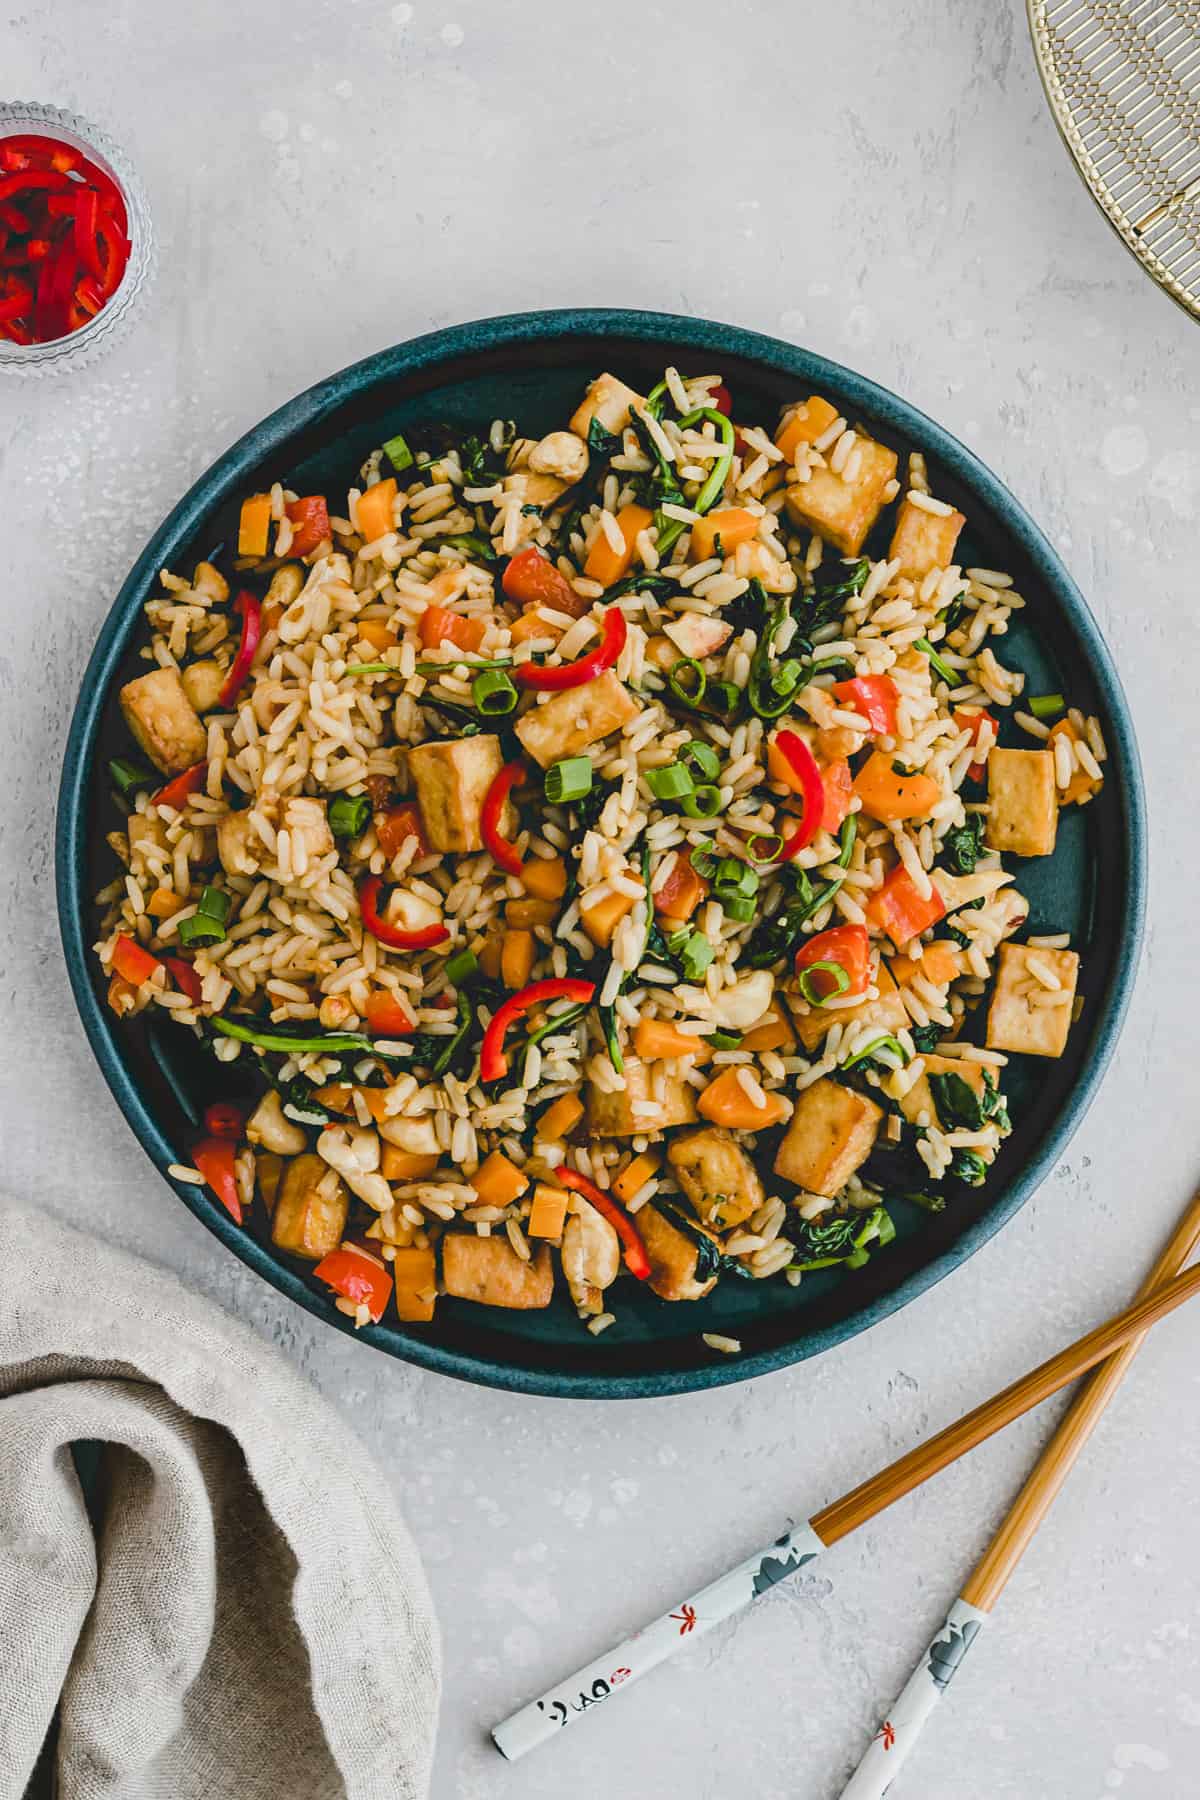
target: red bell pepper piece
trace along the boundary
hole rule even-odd
[[[826,764],[822,771],[824,795],[824,805],[821,821],[822,829],[832,833],[838,832],[849,812],[853,793],[853,779],[848,760],[840,758]]]
[[[990,723],[994,733],[998,728],[998,720],[989,712],[983,709],[973,714],[957,709],[953,716],[955,725],[961,730],[969,730],[972,742],[977,744],[984,722]],[[968,767],[967,773],[969,778],[976,781],[981,780],[986,772],[986,763],[973,761]]]
[[[503,573],[501,585],[506,596],[526,608],[542,604],[573,617],[580,616],[589,609],[591,603],[575,593],[570,583],[550,560],[537,548],[530,546],[512,557]]]
[[[24,325],[15,321],[9,321],[0,325],[0,334],[17,343],[27,345],[34,341],[32,332]]]
[[[381,876],[369,875],[360,883],[358,894],[363,927],[378,941],[392,948],[416,950],[430,948],[448,940],[450,933],[445,924],[435,924],[416,930],[409,930],[393,925],[383,918],[378,906],[379,896],[384,884]]]
[[[215,1102],[205,1110],[204,1119],[205,1128],[210,1137],[237,1141],[242,1137],[245,1123],[245,1115],[242,1109],[232,1102]]]
[[[611,606],[604,612],[601,644],[594,650],[576,661],[566,664],[547,666],[527,662],[516,665],[512,672],[517,683],[523,687],[538,691],[562,691],[584,685],[615,665],[627,641],[627,623],[619,606]]]
[[[0,302],[0,321],[20,318],[33,302],[33,289],[25,285],[14,285]]]
[[[262,610],[260,601],[248,591],[242,590],[237,594],[232,610],[240,615],[242,620],[242,633],[239,648],[218,697],[220,706],[230,706],[236,698],[250,673],[260,640],[262,627]]]
[[[771,860],[777,863],[790,861],[811,842],[820,828],[826,804],[826,792],[820,769],[809,747],[798,734],[788,729],[782,729],[775,734],[774,745],[785,758],[800,782],[804,808],[799,824],[785,837],[779,850]]]
[[[324,1282],[337,1294],[357,1305],[365,1304],[374,1323],[378,1324],[384,1315],[393,1287],[392,1276],[383,1262],[357,1245],[344,1241],[338,1248],[318,1263],[314,1271],[315,1277]]]
[[[377,841],[390,863],[411,836],[417,839],[417,855],[422,858],[430,853],[418,807],[412,804],[392,806],[385,811],[376,813],[374,821]]]
[[[162,967],[161,962],[130,936],[123,934],[117,938],[112,959],[112,968],[124,979],[138,988],[152,978]]]
[[[866,904],[866,912],[871,921],[885,931],[898,949],[945,916],[946,907],[935,885],[928,900],[922,896],[912,878],[902,865],[898,865]]]
[[[864,676],[833,684],[832,693],[867,721],[874,734],[890,736],[896,734],[898,691],[893,680],[887,676]]]
[[[503,766],[491,783],[483,801],[481,812],[481,834],[484,844],[499,867],[511,874],[519,874],[522,867],[522,859],[514,844],[500,834],[500,821],[512,788],[526,782],[526,770],[520,762],[513,762]]]
[[[192,1162],[238,1226],[243,1223],[243,1210],[237,1183],[235,1163],[236,1146],[229,1138],[208,1137],[198,1142],[192,1153]]]
[[[167,968],[180,991],[195,1005],[202,1004],[202,981],[192,964],[182,957],[172,956],[164,959]]]
[[[98,286],[105,301],[114,294],[119,286],[128,260],[128,245],[126,240],[118,234],[106,216],[98,213],[96,238],[103,261],[103,273]]]
[[[376,989],[369,994],[366,1015],[367,1024],[371,1037],[390,1039],[412,1034],[415,1029],[414,1021],[400,1000],[388,990]]]
[[[577,1004],[589,1004],[595,996],[596,983],[573,978],[551,978],[534,982],[502,1003],[487,1027],[482,1041],[480,1063],[480,1079],[486,1082],[497,1080],[507,1073],[508,1062],[504,1049],[504,1041],[509,1026],[536,1007],[557,998],[566,998]]]
[[[849,996],[864,994],[870,986],[871,958],[869,935],[865,925],[847,924],[818,933],[801,945],[795,956],[795,970],[798,975],[818,963],[835,963],[848,977],[848,985],[839,991],[842,995]],[[839,993],[836,977],[827,970],[817,968],[809,979],[818,1003]]]
[[[332,536],[326,498],[320,494],[301,498],[287,505],[287,515],[294,528],[290,554],[304,556],[310,554],[318,545]]]
[[[723,384],[719,384],[710,391],[709,405],[727,417],[732,417],[732,397],[729,389]]]
[[[22,235],[30,233],[32,228],[32,220],[12,202],[0,202],[0,220],[12,230]]]
[[[181,811],[191,795],[202,790],[206,786],[208,763],[204,761],[192,766],[175,777],[152,796],[152,804],[156,806],[166,806],[176,811]]]
[[[18,193],[28,193],[36,191],[70,192],[75,185],[64,172],[46,169],[25,168],[0,177],[0,200],[6,200]]]
[[[612,1196],[589,1179],[561,1165],[555,1172],[554,1181],[581,1194],[613,1227],[621,1241],[625,1265],[635,1277],[643,1281],[648,1280],[652,1272],[646,1247],[634,1221]]]

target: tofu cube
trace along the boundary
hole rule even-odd
[[[471,853],[484,848],[480,825],[482,805],[491,784],[503,765],[503,755],[498,738],[490,733],[471,737],[414,746],[408,753],[408,766],[414,782],[426,838],[432,849],[444,852]],[[502,820],[501,830],[508,829]]]
[[[942,514],[930,512],[906,495],[899,508],[887,560],[900,560],[899,574],[920,581],[934,568],[945,569],[951,564],[958,537],[966,521],[964,515],[958,511]]]
[[[1064,1054],[1070,1029],[1079,968],[1079,954],[1067,949],[1054,950],[1007,942],[998,951],[996,982],[988,1012],[986,1046],[1003,1051],[1057,1058]]]
[[[799,1002],[792,1008],[796,1033],[806,1053],[811,1055],[819,1046],[835,1024],[852,1025],[868,1021],[883,1033],[893,1034],[908,1025],[909,1019],[900,990],[886,962],[881,959],[874,982],[879,991],[878,1000],[866,1000],[853,1007],[839,1008],[810,1007],[801,1012]]]
[[[730,1132],[717,1126],[684,1133],[671,1140],[666,1154],[680,1185],[701,1221],[723,1231],[746,1220],[764,1201],[762,1182],[745,1152]]]
[[[594,417],[606,431],[616,434],[621,433],[629,423],[631,408],[644,408],[646,399],[610,373],[602,373],[588,387],[584,399],[569,421],[569,429],[586,442],[591,421]]]
[[[995,748],[988,757],[988,809],[985,842],[989,849],[1027,857],[1049,855],[1055,848],[1058,814],[1058,792],[1052,751]]]
[[[145,754],[162,773],[173,775],[182,772],[205,758],[207,749],[207,732],[189,699],[178,671],[172,668],[159,668],[124,685],[120,691],[119,702],[127,726]]]
[[[929,1080],[930,1076],[953,1074],[961,1078],[980,1099],[985,1093],[985,1074],[982,1065],[963,1059],[927,1053],[922,1058],[924,1069],[920,1077],[898,1101],[901,1111],[909,1124],[920,1125],[924,1114],[924,1123],[935,1127],[939,1126],[939,1117]]]
[[[666,1071],[662,1064],[649,1065],[626,1054],[625,1059],[625,1089],[609,1093],[593,1082],[589,1082],[587,1102],[588,1131],[592,1137],[629,1137],[696,1122],[695,1091],[688,1082]],[[655,1098],[653,1091],[656,1078],[663,1083],[662,1099]]]
[[[316,1263],[336,1249],[344,1234],[349,1208],[349,1195],[340,1178],[320,1156],[307,1152],[288,1161],[277,1194],[271,1228],[272,1243],[290,1254]]]
[[[218,820],[216,827],[217,854],[226,873],[233,876],[249,876],[257,873],[264,861],[269,859],[269,852],[253,822],[249,811],[230,812]]]
[[[828,468],[814,468],[807,481],[787,487],[787,509],[793,521],[816,532],[846,556],[857,556],[884,503],[889,483],[894,479],[898,460],[896,452],[860,433],[855,451],[862,454],[857,477],[852,483]]]
[[[446,1293],[489,1306],[520,1310],[542,1309],[551,1304],[554,1276],[550,1248],[544,1242],[535,1249],[529,1262],[524,1261],[513,1249],[506,1236],[483,1238],[474,1233],[449,1231],[442,1239],[442,1272]]]
[[[822,1078],[800,1093],[774,1165],[775,1172],[797,1186],[834,1199],[871,1152],[884,1112],[865,1096],[829,1078]]]
[[[610,668],[585,685],[557,693],[525,713],[515,726],[516,734],[525,748],[544,769],[560,759],[578,754],[626,724],[638,713],[637,703]]]
[[[702,1249],[693,1236],[681,1229],[650,1202],[639,1209],[635,1219],[651,1266],[649,1286],[660,1298],[669,1301],[684,1301],[702,1298],[715,1284],[717,1272],[703,1279],[696,1275]]]

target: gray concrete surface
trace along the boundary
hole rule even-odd
[[[1196,537],[1200,489],[1200,335],[1127,258],[1075,178],[1042,101],[1019,5],[716,5],[500,6],[481,0],[242,0],[238,6],[9,1],[1,23],[6,90],[71,106],[108,124],[143,169],[161,237],[161,277],[137,332],[95,369],[51,383],[1,384],[0,935],[2,1171],[14,1188],[167,1264],[278,1343],[354,1421],[391,1476],[423,1549],[440,1608],[448,1669],[435,1800],[830,1799],[1051,1426],[1049,1410],[1025,1421],[745,1616],[524,1764],[506,1768],[485,1743],[487,1723],[797,1514],[811,1509],[1123,1303],[1185,1199],[1200,1162],[1197,1106]],[[845,360],[908,396],[969,441],[1043,521],[1085,589],[1119,660],[1142,737],[1153,840],[1152,923],[1138,991],[1118,1056],[1087,1122],[1034,1202],[973,1261],[914,1307],[818,1362],[748,1385],[662,1403],[593,1406],[504,1398],[391,1364],[326,1330],[252,1278],[183,1212],[143,1158],[90,1060],[61,968],[52,887],[52,812],[64,732],[86,657],[118,583],[153,526],[209,460],[262,414],[320,375],[405,336],[474,315],[562,303],[646,305],[739,321]],[[1200,1630],[1195,1529],[1199,1324],[1193,1314],[1160,1326],[896,1793],[921,1800],[1182,1800],[1199,1792]]]

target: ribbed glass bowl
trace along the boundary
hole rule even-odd
[[[0,373],[40,376],[82,366],[106,350],[126,328],[135,314],[154,274],[155,244],[150,212],[143,186],[129,159],[105,131],[71,112],[33,102],[0,102],[0,138],[28,133],[54,137],[81,151],[109,174],[121,191],[127,208],[130,254],[120,285],[104,307],[85,326],[51,342],[24,346],[0,338]]]

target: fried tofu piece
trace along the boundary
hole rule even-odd
[[[664,1214],[648,1202],[638,1210],[636,1221],[651,1267],[649,1286],[660,1298],[669,1301],[685,1301],[700,1299],[711,1290],[717,1279],[716,1272],[704,1279],[696,1277],[702,1248],[690,1234],[681,1229]]]
[[[277,1193],[271,1227],[272,1243],[288,1253],[315,1263],[336,1249],[344,1234],[349,1208],[349,1195],[341,1179],[319,1155],[308,1152],[294,1158],[287,1164]]]
[[[1005,749],[994,747],[988,758],[988,808],[985,842],[990,849],[1028,857],[1050,855],[1055,847],[1058,816],[1058,796],[1053,752],[1041,750]]]
[[[588,387],[584,399],[569,421],[569,430],[586,442],[591,422],[595,418],[605,430],[615,434],[621,433],[629,423],[631,408],[644,408],[646,399],[610,373],[602,373]]]
[[[720,1127],[704,1127],[672,1138],[666,1155],[679,1183],[701,1221],[722,1231],[743,1222],[763,1203],[764,1193],[760,1178],[743,1149],[730,1132]]]
[[[959,1077],[970,1087],[977,1097],[982,1099],[986,1086],[983,1066],[969,1060],[926,1053],[922,1058],[924,1069],[922,1075],[898,1101],[901,1111],[910,1124],[917,1125],[922,1122],[922,1115],[926,1115],[925,1123],[938,1127],[939,1117],[929,1080],[930,1076],[953,1074]]]
[[[248,876],[257,873],[263,861],[268,859],[269,852],[252,820],[249,811],[230,812],[216,822],[217,855],[227,874],[235,876]]]
[[[834,1199],[871,1152],[883,1114],[882,1109],[865,1096],[829,1078],[822,1078],[800,1093],[774,1165],[775,1172],[801,1188]]]
[[[126,828],[129,851],[132,860],[137,854],[147,849],[168,850],[167,827],[155,812],[146,814],[134,813],[129,816]]]
[[[516,734],[525,748],[544,769],[557,760],[578,754],[629,722],[637,713],[637,704],[611,669],[586,684],[554,694],[544,703],[525,713],[515,726]]]
[[[415,784],[425,836],[432,849],[443,852],[474,853],[484,847],[480,826],[482,805],[491,784],[503,765],[503,755],[498,737],[489,733],[472,737],[421,744],[408,751],[408,766]]]
[[[695,1091],[688,1082],[666,1071],[661,1063],[652,1066],[625,1055],[625,1089],[610,1093],[602,1090],[593,1082],[588,1083],[587,1116],[589,1134],[594,1137],[627,1137],[696,1122]],[[652,1096],[656,1077],[663,1082],[663,1098],[659,1102]]]
[[[992,1049],[1056,1058],[1064,1053],[1073,1017],[1073,1006],[1079,970],[1079,955],[1072,950],[1040,948],[1006,942],[998,951],[996,982],[988,1012],[986,1044]],[[1057,989],[1045,982],[1037,971],[1044,971],[1060,984]]]
[[[442,1275],[446,1293],[490,1306],[519,1310],[541,1309],[550,1305],[554,1282],[553,1263],[548,1245],[540,1243],[527,1263],[514,1250],[506,1237],[481,1237],[471,1232],[449,1232],[442,1238]]]
[[[204,759],[207,748],[207,732],[185,690],[179,672],[173,668],[158,668],[125,684],[120,690],[119,703],[127,726],[143,751],[159,770],[168,775],[180,773]]]
[[[787,509],[793,521],[814,531],[848,557],[857,556],[885,501],[885,494],[896,473],[898,460],[896,452],[860,433],[854,450],[862,455],[857,477],[852,483],[828,468],[814,468],[807,481],[787,487]]]
[[[837,1008],[814,1007],[802,1012],[798,1003],[792,1011],[796,1033],[806,1054],[811,1055],[819,1046],[835,1024],[852,1025],[868,1021],[884,1033],[894,1034],[908,1025],[909,1019],[900,990],[886,962],[881,959],[874,982],[879,991],[878,1000],[866,1000],[853,1007]]]
[[[889,561],[900,560],[899,574],[920,581],[934,568],[946,569],[952,561],[958,537],[966,521],[963,513],[955,511],[945,514],[930,512],[906,495],[899,508],[891,542],[887,555]]]

